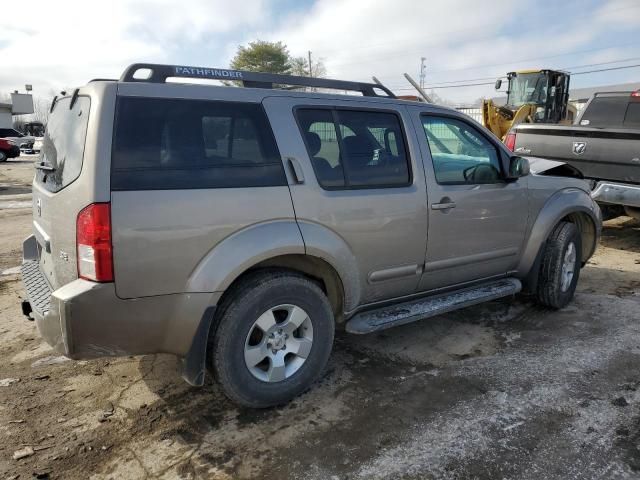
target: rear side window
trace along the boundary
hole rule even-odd
[[[624,120],[624,126],[632,128],[640,128],[640,100],[635,101],[631,101],[628,105]]]
[[[319,183],[324,189],[369,188],[378,188],[404,186],[411,184],[411,179],[405,143],[400,121],[396,114],[386,112],[363,110],[321,109],[311,109],[303,108],[296,111],[298,122]]]
[[[629,101],[629,96],[597,96],[591,102],[584,113],[580,121],[580,125],[584,126],[601,127],[617,127],[622,126]]]
[[[260,105],[230,102],[128,97],[119,97],[117,107],[112,163],[111,185],[113,190],[149,190],[280,186],[287,184],[281,160],[266,116]]]
[[[71,109],[71,97],[66,97],[58,100],[48,120],[41,151],[41,161],[47,165],[53,167],[53,171],[36,170],[36,181],[52,192],[57,192],[64,188],[79,177],[82,167],[90,106],[90,98],[85,96],[78,96]]]

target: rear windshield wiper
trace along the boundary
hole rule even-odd
[[[45,162],[39,162],[41,163],[35,165],[35,168],[40,170],[48,172],[52,172],[56,170],[56,167],[53,166],[48,164],[45,164]]]

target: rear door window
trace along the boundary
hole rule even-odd
[[[113,152],[111,190],[142,190],[220,188],[278,186],[287,184],[283,167],[272,132],[265,114],[259,104],[194,100],[127,97],[118,98]]]
[[[303,108],[296,111],[298,122],[319,183],[324,189],[370,188],[379,188],[405,186],[411,184],[411,178],[406,147],[399,117],[395,113],[365,110],[321,109]]]
[[[42,170],[36,170],[36,181],[52,192],[58,192],[76,180],[80,174],[82,168],[90,106],[90,98],[86,96],[77,96],[71,108],[71,97],[67,97],[57,100],[48,121],[43,141],[40,160],[55,170],[50,172]]]

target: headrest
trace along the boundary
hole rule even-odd
[[[320,137],[317,133],[313,132],[307,132],[306,135],[307,147],[308,145],[310,155],[313,157],[317,155],[321,148],[321,141]]]

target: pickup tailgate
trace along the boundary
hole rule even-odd
[[[514,130],[516,135],[514,152],[518,154],[545,158],[567,162],[580,170],[586,178],[616,181],[626,183],[640,183],[640,129],[633,129],[593,128],[576,126],[572,127],[564,126],[518,125]]]

